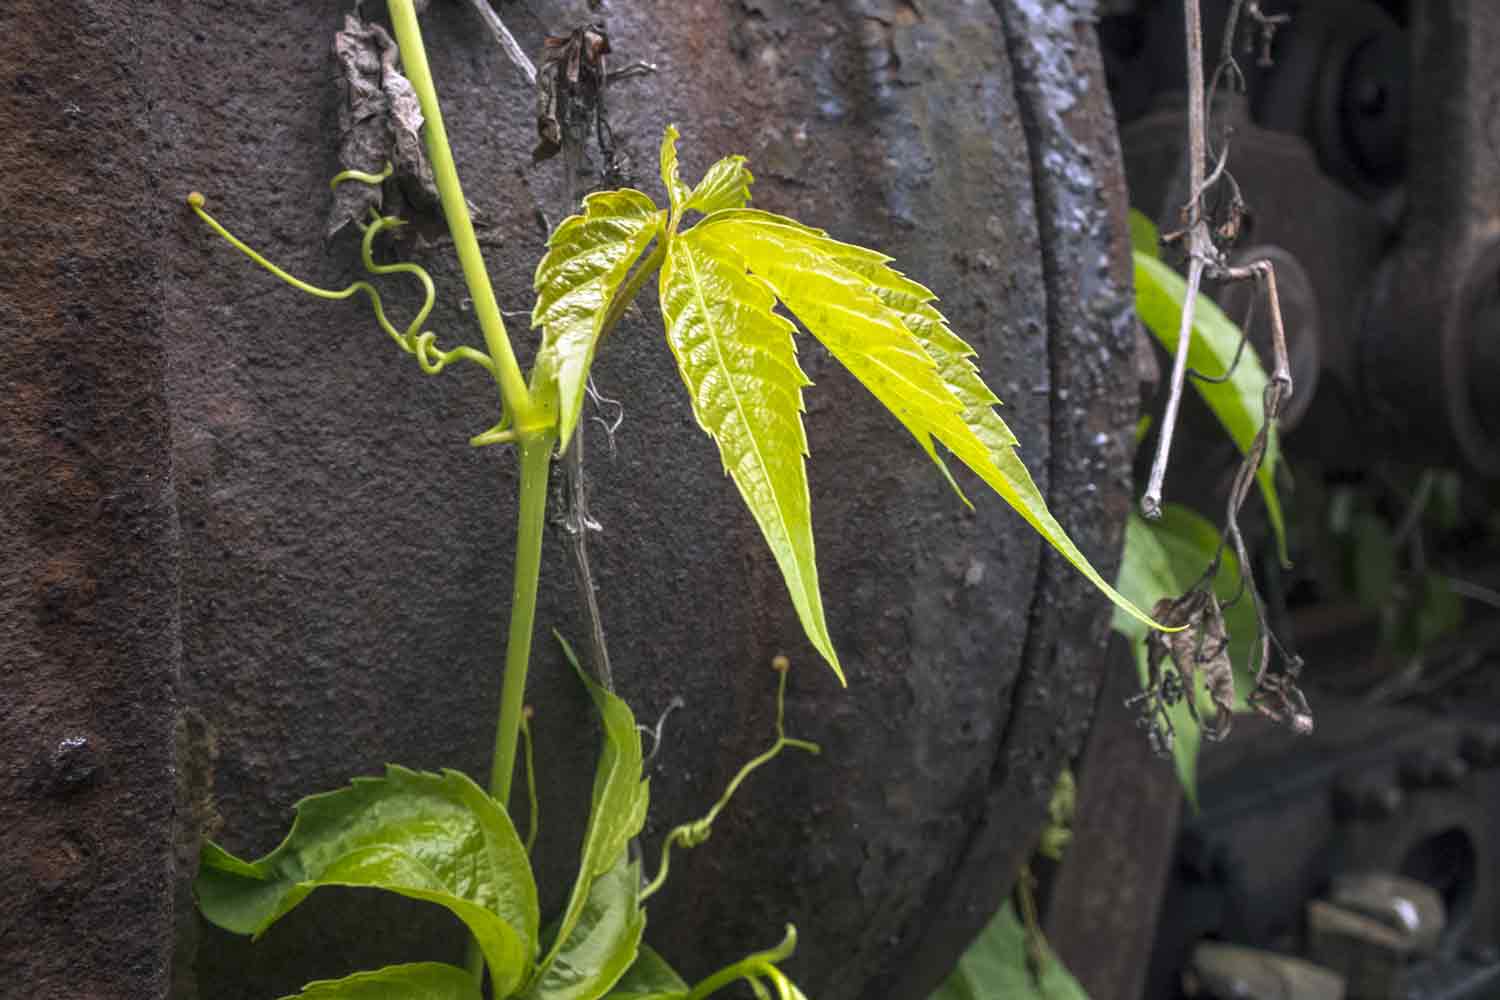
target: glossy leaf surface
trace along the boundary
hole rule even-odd
[[[479,943],[502,996],[522,982],[535,952],[539,921],[537,894],[526,853],[505,811],[467,777],[453,770],[434,775],[390,766],[384,778],[356,778],[350,787],[301,800],[289,835],[273,852],[252,863],[236,858],[210,842],[204,845],[196,888],[202,913],[212,922],[235,933],[258,935],[320,886],[345,886],[381,889],[444,906],[465,922]]]
[[[322,980],[308,983],[301,992],[283,1000],[484,1000],[482,992],[472,976],[465,970],[451,965],[430,962],[390,966],[377,970],[356,973],[338,980]]]
[[[773,312],[775,297],[763,281],[747,272],[739,256],[719,245],[705,246],[694,230],[672,239],[660,276],[660,297],[667,338],[692,401],[695,417],[719,448],[725,471],[732,477],[775,557],[808,637],[842,679],[842,672],[826,625],[816,569],[806,466],[807,442],[802,422],[802,388],[810,383],[797,363],[792,323]]]
[[[649,197],[638,191],[626,189],[591,194],[584,199],[584,214],[571,216],[558,226],[548,241],[548,251],[538,266],[534,280],[537,298],[532,315],[532,326],[544,330],[536,367],[553,374],[559,398],[559,450],[565,450],[579,419],[589,373],[610,302],[647,245],[662,229],[663,217]]]
[[[1126,539],[1118,583],[1119,589],[1137,602],[1152,606],[1161,599],[1179,597],[1199,581],[1219,548],[1219,533],[1211,523],[1187,507],[1168,503],[1158,521],[1149,522],[1133,512],[1127,524]],[[1223,611],[1229,634],[1229,655],[1234,667],[1237,711],[1244,711],[1254,677],[1249,665],[1256,634],[1255,612],[1247,595]],[[1168,708],[1174,732],[1173,755],[1178,776],[1190,801],[1196,802],[1196,761],[1201,739],[1184,700]],[[1135,620],[1118,613],[1113,618],[1113,628],[1131,640],[1131,648],[1143,685],[1148,677],[1146,638],[1148,630]],[[1238,562],[1231,550],[1224,550],[1214,585],[1215,594],[1224,602],[1234,598],[1239,590]],[[1211,714],[1214,709],[1205,692],[1199,691],[1201,710]]]
[[[1089,1000],[1081,986],[1047,948],[1045,942],[1037,942],[1042,952],[1041,968],[1034,971],[1028,949],[1025,930],[1010,900],[1005,904],[964,953],[955,969],[929,1000]]]
[[[641,780],[643,758],[640,737],[633,714],[623,700],[600,686],[582,670],[570,646],[559,637],[567,658],[590,693],[601,716],[604,738],[593,786],[591,810],[584,837],[578,873],[553,944],[528,983],[528,991],[537,988],[545,980],[571,939],[590,905],[594,883],[616,866],[630,840],[643,827],[649,796],[648,782]],[[630,965],[628,959],[616,975]]]
[[[689,993],[690,987],[662,957],[647,945],[642,944],[633,963],[608,996],[608,1000],[680,1000]]]
[[[1263,395],[1268,378],[1253,348],[1247,345],[1226,382],[1212,383],[1195,378],[1189,380],[1243,455],[1247,453],[1264,419]],[[1138,314],[1167,352],[1175,353],[1187,288],[1184,279],[1162,261],[1137,251],[1133,256]],[[1242,338],[1240,329],[1206,296],[1200,294],[1194,309],[1193,333],[1187,363],[1194,370],[1216,378],[1230,371]],[[1274,479],[1280,458],[1279,441],[1272,433],[1256,477],[1283,560],[1286,556],[1285,523]]]
[[[885,255],[827,238],[825,234],[782,217],[747,209],[719,212],[705,219],[691,232],[724,253],[742,255],[752,273],[764,279],[783,303],[908,429],[931,458],[947,472],[934,444],[939,441],[1024,517],[1051,545],[1122,609],[1150,625],[1150,617],[1115,591],[1096,571],[1049,512],[1044,499],[1014,450],[1015,438],[993,409],[993,397],[970,360],[974,351],[948,328],[927,289],[888,267]]]
[[[645,913],[639,904],[640,864],[628,862],[627,852],[622,852],[614,865],[592,883],[585,905],[571,932],[541,976],[525,995],[528,1000],[597,1000],[605,995],[635,962],[646,920]]]

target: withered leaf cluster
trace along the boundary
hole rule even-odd
[[[1235,692],[1228,633],[1221,606],[1209,586],[1191,590],[1180,598],[1160,600],[1153,609],[1152,616],[1166,626],[1187,626],[1181,632],[1152,632],[1147,640],[1148,692],[1180,691],[1194,720],[1209,740],[1221,740],[1228,736],[1232,726]],[[1216,709],[1214,725],[1203,724],[1199,718],[1197,703],[1199,675]],[[1161,662],[1169,658],[1176,672],[1176,683],[1164,685]]]
[[[603,92],[608,78],[606,58],[611,49],[607,35],[600,25],[585,25],[564,36],[550,36],[545,39],[546,51],[537,75],[537,127],[539,139],[532,155],[533,164],[553,157],[562,149],[565,132],[580,141],[591,125],[599,130],[601,149],[609,146],[604,134]]]
[[[437,206],[439,198],[430,165],[426,161],[421,136],[423,118],[415,91],[398,69],[399,51],[395,41],[382,26],[350,13],[334,39],[333,50],[338,67],[340,163],[343,168],[379,174],[389,162],[401,192],[408,202],[421,210]],[[348,183],[337,186],[326,232],[330,238],[351,223],[365,219],[371,210],[383,210],[385,192],[381,186]]]

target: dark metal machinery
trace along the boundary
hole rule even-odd
[[[1258,46],[1236,52],[1248,82],[1243,95],[1221,88],[1211,114],[1230,129],[1229,165],[1250,209],[1236,253],[1274,261],[1287,321],[1297,395],[1286,421],[1288,451],[1327,469],[1358,469],[1380,461],[1459,468],[1474,483],[1500,477],[1500,7],[1486,0],[1261,0],[1261,12],[1290,15],[1261,59]],[[1500,996],[1500,735],[1497,705],[1475,702],[1462,718],[1422,711],[1375,710],[1326,695],[1317,701],[1319,733],[1303,741],[1251,723],[1202,762],[1200,812],[1185,808],[1176,844],[1148,817],[1115,810],[1078,834],[1101,847],[1137,826],[1157,837],[1121,847],[1162,858],[1118,869],[1133,890],[1082,885],[1105,871],[1060,873],[1048,930],[1066,940],[1071,923],[1093,944],[1058,950],[1088,967],[1077,970],[1094,997],[1323,996],[1312,984],[1293,987],[1293,964],[1274,970],[1281,986],[1230,994],[1211,967],[1240,944],[1269,953],[1309,955],[1343,965],[1349,996],[1429,1000]],[[1185,191],[1182,11],[1178,0],[1106,2],[1100,32],[1133,205],[1169,232],[1179,227]],[[1372,873],[1394,876],[1443,915],[1439,930],[1420,943],[1362,895]],[[1106,695],[1084,763],[1081,823],[1088,820],[1090,762],[1116,757],[1125,734]],[[1204,0],[1205,50],[1215,62],[1231,3]],[[1150,947],[1151,967],[1143,977],[1108,956]],[[1179,497],[1213,489],[1186,467],[1178,472]],[[1247,302],[1239,288],[1213,292],[1236,319]],[[1194,947],[1219,942],[1193,975]],[[1146,778],[1147,798],[1160,799],[1160,774]],[[1157,920],[1151,877],[1166,884]],[[1143,912],[1130,920],[1117,915],[1131,904]],[[1110,906],[1082,904],[1090,892]]]

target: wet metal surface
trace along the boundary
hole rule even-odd
[[[738,767],[772,738],[775,653],[791,656],[788,732],[823,743],[823,757],[783,759],[748,783],[704,847],[682,856],[652,908],[648,939],[694,976],[776,938],[789,920],[803,932],[793,970],[811,997],[885,997],[899,974],[917,997],[947,970],[1026,853],[1059,762],[1078,745],[1092,701],[1108,605],[1050,557],[1018,516],[964,478],[978,510],[968,512],[893,418],[813,344],[804,344],[814,518],[830,628],[851,681],[843,691],[806,644],[774,563],[692,415],[648,300],[602,351],[596,382],[627,408],[613,450],[591,441],[592,512],[605,529],[591,550],[619,689],[646,720],[680,697],[656,763],[646,856],[669,826],[703,811]],[[509,584],[515,465],[510,454],[465,443],[494,420],[493,387],[470,371],[426,378],[376,330],[364,305],[309,300],[248,265],[176,206],[196,187],[223,221],[299,277],[337,288],[358,271],[350,241],[321,239],[338,133],[330,44],[340,10],[291,0],[254,0],[213,11],[170,1],[141,14],[151,47],[134,93],[149,94],[149,140],[130,153],[155,176],[166,230],[129,258],[157,261],[180,541],[182,858],[206,829],[239,854],[269,851],[287,828],[293,801],[392,763],[486,774]],[[1123,462],[1133,399],[1109,394],[1130,377],[1116,156],[1085,3],[928,6],[899,2],[616,5],[605,12],[615,54],[661,67],[610,91],[610,119],[637,186],[660,197],[655,152],[666,123],[681,127],[684,177],[735,151],[749,154],[757,204],[883,249],[938,293],[955,329],[974,344],[1039,485],[1107,577],[1128,498]],[[464,5],[439,2],[423,22],[450,135],[503,308],[524,311],[544,238],[533,209],[559,204],[563,184],[554,167],[522,175],[534,140],[533,99]],[[255,945],[215,932],[180,906],[178,994],[228,1000],[289,994],[307,980],[397,961],[459,958],[457,927],[427,908],[350,892],[313,899]],[[555,909],[572,873],[593,766],[594,725],[584,696],[549,642],[539,639],[531,683],[543,794],[539,861],[545,906]],[[450,247],[435,229],[398,252],[430,268],[443,294],[430,325],[446,344],[476,337]],[[118,747],[97,721],[48,733],[42,756],[83,789],[104,787]],[[538,625],[582,633],[562,546],[548,541]],[[516,10],[511,27],[531,52],[559,29]],[[171,558],[139,540],[144,594]],[[387,307],[406,316],[416,292],[390,281]],[[161,938],[162,909],[131,928]],[[171,718],[162,695],[147,722]],[[523,359],[532,338],[513,320]]]

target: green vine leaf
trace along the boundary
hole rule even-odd
[[[552,945],[527,984],[528,992],[539,988],[564,953],[589,908],[595,883],[617,866],[629,842],[643,827],[649,798],[649,781],[642,780],[643,758],[640,736],[632,712],[624,701],[595,682],[582,669],[570,645],[558,635],[564,654],[590,693],[600,713],[604,731],[604,739],[594,781],[591,810],[584,837],[579,871]],[[628,958],[615,975],[622,973],[630,965]]]
[[[598,1000],[609,992],[636,960],[647,916],[637,901],[641,882],[640,864],[628,861],[628,852],[622,851],[614,865],[592,883],[585,905],[572,931],[542,975],[524,995],[525,1000]]]
[[[802,422],[802,388],[810,383],[797,362],[791,322],[773,312],[775,297],[765,282],[746,272],[744,261],[719,246],[704,246],[695,229],[671,240],[660,276],[660,301],[668,340],[700,426],[718,445],[725,469],[735,483],[760,528],[785,578],[795,609],[811,641],[843,681],[843,676],[824,617],[816,566],[805,458],[808,446]]]
[[[617,983],[605,1000],[682,1000],[690,993],[690,987],[662,957],[647,945],[642,944],[631,967]]]
[[[301,992],[284,1000],[483,1000],[483,995],[473,976],[463,969],[443,963],[427,962],[390,966],[377,970],[356,973],[338,980],[321,980],[308,983]]]
[[[1248,345],[1234,366],[1242,336],[1239,328],[1206,296],[1200,295],[1194,308],[1193,335],[1186,363],[1194,370],[1216,378],[1234,367],[1227,381],[1218,384],[1191,378],[1193,385],[1243,455],[1247,454],[1264,418],[1263,396],[1268,378],[1256,354]],[[1134,276],[1138,314],[1167,352],[1175,352],[1187,287],[1183,278],[1157,258],[1138,251],[1134,253]],[[1275,483],[1280,456],[1278,437],[1272,432],[1256,476],[1283,563],[1288,563],[1285,521]]]
[[[534,280],[537,299],[532,315],[532,326],[544,330],[535,368],[555,379],[559,401],[559,450],[565,450],[579,419],[589,373],[611,301],[648,244],[663,230],[664,218],[649,197],[638,191],[626,189],[591,194],[584,199],[584,214],[571,216],[558,226],[548,241],[548,251],[538,266]]]
[[[505,811],[466,776],[453,770],[434,775],[389,765],[384,778],[359,778],[350,787],[301,800],[290,833],[274,851],[255,862],[242,861],[211,842],[204,843],[196,889],[201,911],[210,921],[232,932],[258,936],[317,888],[328,886],[377,888],[444,906],[466,923],[481,947],[500,995],[507,995],[522,983],[535,953],[539,926],[537,894],[526,853]]]
[[[736,155],[723,158],[711,166],[697,185],[684,205],[684,211],[695,210],[706,216],[718,211],[745,207],[751,199],[749,188],[754,178],[746,166],[746,157]]]
[[[815,337],[905,425],[935,464],[948,473],[934,443],[940,442],[1022,515],[1057,551],[1123,610],[1151,626],[1151,618],[1104,580],[1052,516],[1041,493],[1015,451],[1015,438],[993,409],[995,398],[970,360],[975,352],[948,328],[929,290],[888,267],[886,255],[831,239],[822,232],[770,213],[746,209],[716,212],[689,232],[728,260],[743,259],[751,274],[760,277]]]
[[[1052,954],[1043,941],[1028,942],[1025,928],[1018,916],[1013,902],[1009,899],[964,953],[955,969],[929,1000],[1088,1000],[1087,994],[1063,965]],[[1033,949],[1040,951],[1040,963],[1034,961]]]

